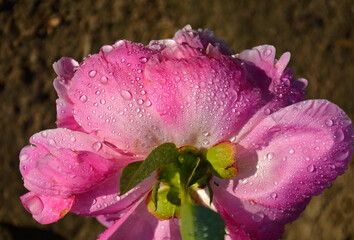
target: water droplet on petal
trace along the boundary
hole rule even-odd
[[[325,125],[329,127],[333,126],[333,121],[330,119],[326,119],[325,121]]]
[[[310,172],[314,172],[315,171],[315,167],[314,164],[311,164],[307,166],[307,171]]]
[[[132,99],[132,95],[129,91],[125,90],[122,90],[120,93],[123,99],[126,100],[131,100]]]
[[[289,155],[290,153],[291,155],[295,153],[295,150],[294,149],[290,149],[289,151]]]
[[[76,138],[75,137],[71,137],[70,140],[71,142],[75,142],[76,140]]]
[[[102,143],[100,142],[95,142],[92,146],[93,149],[98,152],[102,147]]]
[[[96,70],[91,70],[89,73],[89,77],[93,78],[94,77],[96,76],[97,72]]]
[[[24,154],[20,155],[19,159],[20,157],[20,161],[24,161],[28,159],[28,155],[27,154]]]
[[[120,196],[116,195],[114,199],[115,201],[119,201],[120,200]]]
[[[274,158],[274,154],[275,153],[271,152],[267,154],[267,158],[270,160]]]
[[[274,192],[273,192],[270,194],[271,198],[276,199],[277,198],[277,194]]]
[[[88,98],[87,97],[86,95],[81,95],[83,96],[80,96],[79,100],[84,103],[85,102],[86,102]]]
[[[348,150],[344,150],[339,152],[335,155],[335,159],[339,160],[340,161],[344,160],[349,156],[349,152]]]
[[[331,166],[330,164],[330,168],[333,170],[337,167],[336,166],[332,164]]]
[[[252,215],[252,219],[256,222],[261,222],[264,218],[264,214],[262,212],[258,212]]]
[[[203,133],[203,136],[208,137],[206,136],[210,136],[210,133],[207,131],[203,131],[202,135]]]
[[[150,107],[152,104],[150,100],[147,100],[145,103],[145,105],[146,107]]]
[[[48,135],[47,131],[42,131],[41,134],[42,137],[46,138]]]
[[[146,63],[148,59],[146,57],[142,57],[138,60],[142,63]]]
[[[272,50],[271,49],[267,49],[264,53],[264,56],[267,57],[272,53]]]
[[[269,115],[271,112],[272,111],[268,108],[267,107],[264,111],[265,116],[266,115]]]
[[[344,134],[342,130],[343,129],[337,129],[334,135],[334,138],[335,142],[340,142],[344,140]]]
[[[100,81],[102,84],[106,84],[108,82],[108,78],[106,76],[102,76],[104,77],[101,77]]]
[[[105,99],[101,99],[100,102],[103,106],[106,102],[106,100]]]

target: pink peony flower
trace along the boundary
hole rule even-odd
[[[163,189],[173,189],[174,184],[193,183],[187,192],[196,204],[207,206],[220,214],[225,222],[227,231],[224,239],[276,239],[282,236],[284,225],[296,219],[306,206],[311,197],[319,194],[345,171],[352,154],[353,126],[346,114],[334,104],[324,100],[304,100],[307,80],[294,78],[292,70],[286,67],[290,58],[290,53],[284,53],[279,60],[275,60],[275,47],[264,45],[233,55],[225,43],[208,31],[192,30],[189,25],[175,34],[173,39],[153,41],[147,46],[123,40],[102,47],[100,53],[87,58],[80,64],[69,58],[62,58],[52,66],[58,76],[53,82],[59,97],[57,101],[57,129],[43,131],[32,136],[29,143],[20,153],[20,168],[28,193],[21,197],[23,205],[39,223],[46,224],[57,221],[69,213],[95,217],[108,227],[99,239],[181,239],[179,214],[180,206],[176,200],[184,199],[178,189],[174,199],[168,197]],[[123,195],[119,190],[119,180],[123,169],[131,163],[146,159],[152,150],[165,143],[174,143],[178,148],[179,156],[185,154],[206,164],[207,168],[194,168],[199,175],[194,180],[183,178],[183,173],[162,166]],[[164,197],[166,205],[157,202]],[[174,174],[179,174],[180,178],[173,180]],[[230,156],[225,161],[219,157]]]

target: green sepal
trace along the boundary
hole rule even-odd
[[[223,240],[225,233],[225,223],[221,216],[217,213],[210,209],[200,205],[196,205],[189,200],[181,206],[180,213],[181,217],[180,222],[180,229],[183,240]]]
[[[220,178],[225,179],[230,179],[234,177],[238,174],[238,170],[237,169],[234,165],[235,161],[235,153],[233,144],[230,142],[224,142],[208,149],[206,155],[206,160],[210,163],[209,167],[209,171],[214,175]]]
[[[127,192],[141,182],[146,178],[150,176],[151,173],[157,170],[161,167],[171,164],[177,161],[178,149],[175,144],[171,143],[165,143],[155,148],[142,163],[139,168],[134,171],[130,170],[132,169],[131,164],[127,165],[123,170],[120,179],[119,184],[120,196]],[[123,171],[128,167],[129,171]],[[122,182],[121,179],[126,179]]]
[[[168,200],[168,195],[170,191],[170,187],[168,186],[162,186],[158,191],[157,204],[155,205],[152,201],[152,194],[150,197],[148,201],[147,206],[149,212],[156,217],[161,220],[169,219],[169,218],[178,216],[179,214],[179,207],[172,203]],[[154,207],[157,205],[157,208]]]
[[[151,200],[153,203],[155,207],[155,211],[157,209],[158,205],[157,206],[158,202],[158,191],[160,187],[160,183],[162,182],[158,181],[156,185],[154,187],[151,193]]]

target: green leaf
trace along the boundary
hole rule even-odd
[[[186,203],[181,206],[180,215],[181,215],[180,224],[180,229],[183,240],[223,240],[225,233],[225,223],[221,216],[217,213],[210,209],[199,205],[194,205],[191,201],[187,201]]]
[[[220,178],[226,179],[230,179],[236,176],[238,172],[236,167],[233,166],[235,162],[235,154],[233,144],[229,142],[224,142],[208,149],[206,154],[206,158],[209,163],[210,163],[210,167],[209,169],[213,175],[214,175]]]
[[[143,162],[144,161],[138,161],[127,165],[122,171],[119,181],[119,183],[120,195],[124,194],[121,189],[125,188],[123,187],[126,186],[127,186],[131,180],[132,176],[134,176],[139,168]]]
[[[130,164],[123,169],[120,179],[119,185],[120,195],[122,195],[127,192],[141,182],[146,178],[150,176],[151,173],[163,166],[168,165],[172,163],[177,161],[178,149],[175,144],[171,143],[165,143],[155,148],[135,171],[136,166],[130,166]],[[129,169],[125,171],[126,167]],[[125,179],[122,182],[121,179]]]

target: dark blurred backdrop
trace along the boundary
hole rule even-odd
[[[65,0],[41,0],[14,1],[0,0],[0,132],[0,239],[94,239],[104,229],[96,220],[69,214],[65,218],[54,224],[44,226],[35,222],[22,206],[19,197],[26,192],[18,168],[18,155],[21,148],[27,144],[30,136],[41,130],[55,127],[56,114],[55,109],[56,94],[52,85],[55,75],[51,64],[62,56],[72,57],[79,61],[90,53],[98,52],[100,47],[105,44],[112,44],[119,39],[126,39],[147,44],[150,40],[173,37],[174,32],[187,24],[191,24],[193,28],[208,28],[214,31],[217,36],[224,39],[235,52],[258,45],[268,43],[276,46],[278,52],[277,57],[284,51],[290,51],[292,55],[290,66],[294,69],[296,77],[303,77],[309,79],[308,98],[325,98],[337,104],[347,112],[350,117],[354,118],[353,98],[354,86],[354,34],[353,29],[354,17],[354,5],[352,0],[294,0],[280,1],[234,0],[226,1],[168,0],[106,0],[77,1]],[[287,226],[284,239],[334,239],[341,240],[354,239],[354,169],[352,161],[347,172],[320,196],[314,198],[300,218]]]

